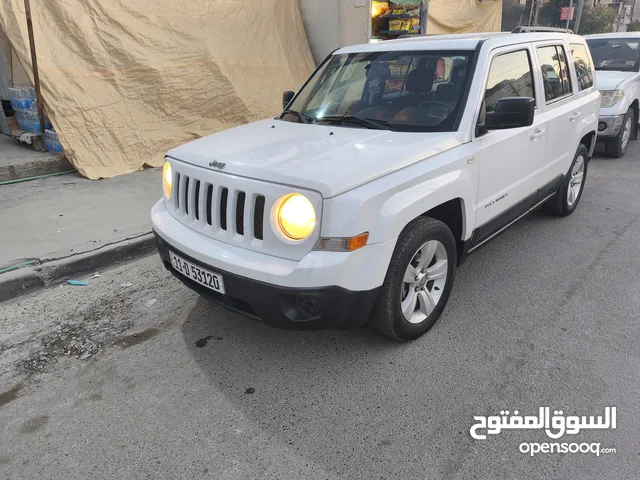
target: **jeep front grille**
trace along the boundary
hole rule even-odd
[[[249,218],[253,221],[248,223],[245,213],[247,198],[247,192],[240,190],[231,191],[226,187],[218,187],[218,192],[216,196],[216,186],[176,172],[175,181],[177,186],[175,194],[175,209],[196,222],[203,222],[210,226],[218,226],[225,231],[232,227],[234,233],[245,236],[245,232],[252,234],[254,239],[263,240],[263,230],[265,197],[261,195],[254,195],[248,200],[252,202],[250,209],[254,212]],[[206,216],[201,216],[201,212],[206,212]],[[219,217],[213,216],[215,211]]]
[[[283,196],[295,192],[295,188],[210,170],[171,159],[174,178],[172,198],[166,202],[172,215],[183,224],[203,235],[225,243],[239,246],[251,250],[286,258],[300,260],[312,249],[319,236],[319,230],[314,232],[307,240],[293,243],[283,238],[271,224],[271,213],[276,202]],[[321,214],[322,198],[316,191],[298,190],[311,200],[318,218]]]

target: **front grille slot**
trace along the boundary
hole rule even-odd
[[[236,232],[241,235],[244,235],[244,212],[246,195],[245,192],[239,192],[237,197],[236,210]]]
[[[258,196],[256,199],[254,213],[254,237],[259,240],[263,240],[263,226],[264,218],[265,196]]]
[[[196,179],[195,184],[195,216],[196,220],[200,220],[200,181]]]
[[[223,188],[221,193],[220,208],[219,213],[220,211],[220,228],[223,230],[227,230],[227,212],[228,192],[228,188]]]
[[[208,225],[212,225],[212,209],[213,191],[213,187],[212,185],[208,185],[207,189],[206,206],[206,221]]]
[[[179,210],[180,208],[180,183],[181,177],[179,173],[176,173],[175,182],[176,188],[175,195],[176,209]]]
[[[189,215],[189,182],[190,180],[188,176],[184,176],[185,182],[184,203],[184,210],[186,215]]]

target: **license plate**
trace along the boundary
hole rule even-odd
[[[187,261],[170,251],[169,254],[173,268],[178,272],[194,281],[212,290],[222,294],[225,294],[223,279],[221,275],[212,272],[201,268],[188,261]]]

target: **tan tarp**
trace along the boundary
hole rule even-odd
[[[315,67],[303,27],[297,0],[31,0],[31,4],[43,96],[48,113],[70,160],[81,174],[93,180],[139,170],[143,165],[160,166],[167,150],[186,141],[243,123],[277,114],[281,107],[282,91],[297,89]],[[21,63],[30,71],[30,57],[23,0],[0,0],[0,27],[4,29]]]
[[[480,32],[497,32],[501,31],[502,11],[502,0],[486,0],[482,2],[475,0],[431,0],[429,4],[428,21],[427,29],[429,34],[446,34]]]

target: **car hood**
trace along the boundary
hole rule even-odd
[[[231,174],[319,191],[326,198],[333,197],[397,170],[455,147],[464,142],[456,132],[436,133],[409,133],[346,127],[296,123],[270,119],[236,127],[195,140],[173,149],[167,153],[168,157],[194,165]]]
[[[596,72],[596,78],[597,86],[600,91],[610,90],[614,90],[618,87],[620,83],[632,77],[637,74],[635,72],[613,71],[600,70]]]

